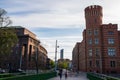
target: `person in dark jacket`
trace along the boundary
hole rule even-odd
[[[62,69],[60,69],[59,72],[60,80],[62,79]]]
[[[66,69],[65,76],[65,80],[66,80],[68,76],[67,71]]]

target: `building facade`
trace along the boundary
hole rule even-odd
[[[18,39],[18,42],[13,49],[12,53],[10,57],[10,61],[6,63],[7,62],[2,62],[7,66],[2,68],[17,69],[28,70],[32,70],[36,69],[37,66],[39,69],[47,67],[46,66],[46,61],[48,57],[47,56],[47,50],[41,45],[39,40],[36,37],[36,35],[27,29],[23,27],[19,26],[13,26],[13,28],[15,28]]]
[[[79,69],[79,64],[78,66],[79,62],[79,47],[80,43],[77,42],[72,52],[73,53],[72,56],[72,60],[73,58],[72,63],[73,66],[72,67],[73,71],[78,71]]]
[[[63,59],[64,57],[64,49],[61,49],[60,52],[60,59]]]
[[[80,68],[77,70],[89,72],[108,73],[120,73],[120,46],[119,48],[120,44],[119,38],[120,36],[119,32],[120,33],[117,28],[118,28],[117,24],[111,24],[113,23],[106,24],[102,24],[102,18],[103,16],[102,7],[98,5],[93,5],[85,8],[85,14],[86,28],[83,32],[83,39],[80,44],[82,44],[79,47],[79,63],[76,65],[83,65],[78,67]],[[75,60],[73,57],[73,61]],[[75,54],[74,51],[73,54]]]

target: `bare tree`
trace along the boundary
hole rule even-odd
[[[12,22],[8,16],[6,15],[7,13],[5,10],[0,8],[0,27],[6,27],[11,24],[12,24]]]

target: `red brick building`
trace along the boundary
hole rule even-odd
[[[72,56],[72,60],[73,58],[72,62],[73,66],[72,65],[73,71],[75,71],[79,70],[79,64],[78,66],[79,62],[79,59],[78,61],[79,57],[79,49],[80,43],[77,42],[72,52],[73,53]]]
[[[27,29],[23,27],[19,26],[14,26],[12,27],[16,29],[16,33],[18,37],[18,44],[16,44],[16,45],[13,49],[11,56],[9,60],[9,62],[4,61],[0,62],[4,64],[1,64],[1,68],[5,68],[18,69],[20,68],[24,70],[32,70],[36,69],[36,65],[38,62],[38,65],[37,65],[39,69],[47,68],[46,67],[46,62],[48,57],[47,56],[47,50],[41,45],[39,40],[36,37],[36,35]]]
[[[103,15],[102,11],[102,7],[98,5],[93,5],[85,8],[85,12],[86,28],[83,32],[83,39],[79,46],[78,50],[76,51],[80,50],[79,51],[78,53],[74,53],[75,51],[76,45],[75,48],[73,50],[73,55],[75,54],[79,55],[79,58],[77,57],[73,57],[73,62],[78,58],[78,62],[76,62],[76,64],[72,63],[74,64],[72,65],[78,65],[79,68],[76,70],[90,72],[107,73],[120,73],[120,41],[119,36],[120,38],[120,30],[119,32],[117,28],[118,28],[117,24],[111,24],[113,23],[106,24],[102,24],[102,19]]]

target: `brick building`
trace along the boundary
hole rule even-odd
[[[23,27],[19,26],[13,26],[13,28],[15,28],[17,36],[18,36],[18,40],[19,40],[15,47],[14,47],[11,55],[9,60],[11,61],[7,62],[2,62],[4,66],[1,67],[3,68],[7,68],[16,69],[20,69],[18,68],[25,70],[31,70],[36,69],[36,65],[38,62],[38,65],[37,65],[39,69],[47,68],[46,67],[46,61],[48,57],[47,56],[47,50],[41,45],[39,40],[36,37],[36,35],[27,29]]]
[[[85,11],[86,28],[83,32],[83,39],[80,44],[78,50],[80,51],[78,53],[74,53],[77,51],[74,51],[76,49],[76,45],[75,48],[73,50],[73,56],[74,54],[79,55],[79,58],[77,57],[73,57],[73,62],[78,58],[76,64],[74,62],[73,65],[77,65],[79,68],[76,70],[90,72],[107,73],[120,73],[120,41],[119,36],[120,38],[120,30],[119,32],[117,28],[118,28],[117,24],[111,24],[113,23],[106,24],[102,24],[102,19],[103,15],[102,11],[102,7],[98,5],[92,5],[87,7],[86,6]]]
[[[79,47],[80,43],[77,42],[72,52],[73,53],[72,56],[72,60],[73,58],[72,62],[73,66],[71,67],[73,67],[73,71],[75,71],[79,70],[79,64],[78,66],[79,62],[78,64],[79,60],[78,61],[79,57]]]

